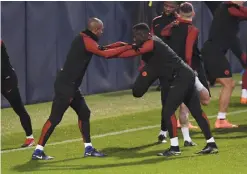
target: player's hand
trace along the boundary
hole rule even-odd
[[[140,46],[139,48],[139,46],[135,44],[131,44],[133,50],[134,48],[135,51],[139,51]]]
[[[128,44],[128,43],[119,41],[120,42],[116,42],[121,46],[129,45]]]
[[[106,50],[108,49],[104,46],[100,46],[99,44],[98,49],[101,50]]]

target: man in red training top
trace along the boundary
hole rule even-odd
[[[61,121],[65,111],[67,110],[69,106],[75,111],[78,116],[78,123],[79,129],[83,138],[85,149],[84,157],[90,156],[99,157],[103,157],[106,155],[94,149],[91,142],[90,133],[90,111],[83,97],[80,92],[79,88],[88,66],[94,54],[100,56],[107,58],[113,57],[133,47],[129,45],[121,46],[119,45],[125,45],[120,42],[104,47],[109,49],[105,50],[102,50],[97,43],[98,39],[102,35],[103,31],[103,25],[102,21],[96,18],[89,19],[87,29],[79,34],[75,38],[72,42],[71,47],[68,53],[63,69],[57,75],[54,87],[55,87],[55,96],[52,105],[51,113],[48,119],[44,125],[42,131],[38,144],[35,150],[32,155],[32,160],[48,160],[54,157],[47,156],[44,152],[44,147],[55,128]]]
[[[162,15],[154,18],[152,23],[151,32],[153,34],[157,36],[163,40],[165,39],[161,34],[162,29],[175,20],[178,16],[177,12],[181,3],[182,2],[176,1],[164,1],[163,4],[163,11]],[[158,136],[158,141],[164,143],[166,143],[167,129],[164,123],[164,120],[161,119],[161,129]],[[182,126],[193,129],[199,127],[193,126],[187,119],[187,123]],[[164,95],[166,95],[166,93],[160,88],[161,84],[159,84],[158,88],[156,89],[161,90],[161,100],[163,101]],[[145,65],[144,61],[141,61],[141,66],[139,67],[139,71]],[[179,119],[177,124],[179,129],[181,126],[179,121]],[[167,82],[161,82],[165,84]],[[162,102],[162,106],[164,103],[164,102]]]
[[[162,29],[161,36],[166,43],[194,70],[197,72],[200,81],[202,82],[203,86],[200,86],[197,90],[201,95],[201,103],[206,105],[210,102],[209,90],[203,64],[197,44],[198,42],[198,37],[199,31],[196,27],[192,25],[192,20],[195,14],[194,9],[191,3],[181,3],[179,10],[179,17]],[[179,120],[180,120],[181,128],[184,139],[184,146],[193,146],[197,144],[193,143],[189,134],[189,117],[188,119],[189,113],[188,109],[183,103],[180,107]],[[166,91],[162,92],[166,94]],[[162,102],[165,103],[165,101]]]

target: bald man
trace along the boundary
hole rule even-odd
[[[62,70],[57,75],[54,87],[55,95],[53,102],[50,116],[44,125],[42,131],[38,144],[35,150],[32,155],[32,160],[50,160],[54,157],[48,156],[44,153],[44,149],[45,145],[55,128],[61,121],[65,111],[67,110],[69,106],[75,111],[78,116],[78,124],[85,146],[85,150],[84,157],[90,156],[99,157],[103,157],[106,155],[94,149],[91,142],[90,133],[90,111],[83,97],[80,92],[79,87],[83,79],[85,73],[93,55],[101,56],[107,58],[113,57],[133,47],[122,42],[118,42],[104,47],[104,49],[97,44],[98,39],[99,39],[103,32],[103,23],[100,19],[94,18],[90,18],[88,21],[87,29],[79,33],[72,42],[71,47],[67,56],[67,59]]]

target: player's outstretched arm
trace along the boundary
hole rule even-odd
[[[132,45],[132,49],[125,51],[122,53],[116,56],[119,58],[125,58],[137,56],[153,51],[154,47],[154,42],[153,40],[149,40],[147,41],[140,47],[138,47],[134,45]]]
[[[85,45],[85,47],[87,51],[99,56],[105,57],[106,58],[110,58],[122,53],[123,52],[128,50],[132,48],[132,46],[131,45],[127,45],[118,47],[105,50],[101,50],[99,47],[98,43],[94,41],[94,40],[89,37],[83,37]]]
[[[228,8],[228,12],[233,16],[238,17],[242,19],[247,20],[247,8],[242,6],[241,6],[237,8],[236,7],[232,7]]]
[[[128,43],[119,41],[108,45],[103,46],[103,48],[108,49],[116,48],[119,47],[123,46],[128,45]]]

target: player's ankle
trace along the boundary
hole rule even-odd
[[[247,98],[247,89],[242,89],[242,93],[241,97],[243,98]]]
[[[226,119],[226,112],[219,112],[217,118],[217,119],[222,120]]]
[[[44,151],[44,147],[40,145],[37,145],[35,149],[35,150],[39,150]]]
[[[179,146],[178,137],[172,137],[174,138],[170,138],[171,146]]]
[[[215,143],[214,137],[209,138],[211,139],[206,140],[207,143]]]
[[[167,132],[169,131],[165,131],[161,130],[159,134],[160,135],[164,135],[166,137],[167,136]]]
[[[33,134],[32,134],[28,136],[26,136],[26,139],[33,139],[33,137],[34,139]]]
[[[90,147],[92,147],[92,143],[84,143],[85,148]]]

